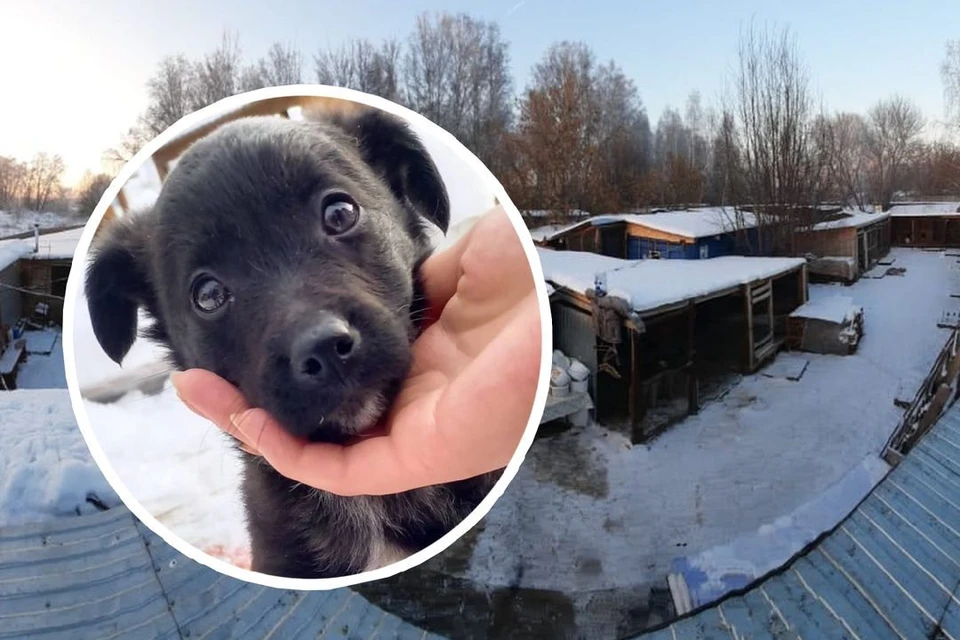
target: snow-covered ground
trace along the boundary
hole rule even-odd
[[[0,211],[0,238],[11,235],[33,230],[35,222],[43,229],[56,228],[75,225],[83,220],[67,214],[48,212],[41,213],[30,211],[14,212]]]
[[[540,439],[533,446],[518,475],[485,520],[464,576],[478,583],[582,592],[663,584],[673,560],[735,543],[740,537],[775,532],[783,544],[755,559],[757,570],[792,546],[796,551],[810,535],[792,516],[817,510],[819,521],[837,521],[864,490],[863,481],[849,482],[851,470],[863,465],[873,483],[881,475],[873,461],[902,414],[893,404],[894,397],[912,397],[949,334],[936,326],[943,310],[957,308],[950,294],[960,292],[957,259],[938,253],[894,249],[895,266],[907,268],[905,276],[862,280],[851,287],[811,285],[812,299],[845,295],[864,308],[866,333],[855,355],[847,357],[805,354],[810,363],[799,382],[757,374],[745,378],[723,398],[665,432],[649,446],[631,446],[625,438],[596,425]],[[816,498],[837,485],[827,500],[816,504]],[[750,571],[741,562],[736,569]]]
[[[87,414],[107,458],[117,474],[146,510],[172,531],[192,545],[213,555],[245,566],[249,561],[249,548],[239,490],[240,466],[237,454],[228,446],[226,438],[214,425],[192,413],[180,403],[168,381],[162,393],[151,397],[134,391],[113,404],[86,403]]]
[[[64,375],[62,345],[59,330],[27,331],[27,361],[20,366],[17,379],[19,390],[0,392],[0,470],[0,527],[39,523],[62,517],[70,517],[95,511],[96,507],[86,499],[90,493],[109,506],[119,505],[120,501],[94,462],[76,424]]]

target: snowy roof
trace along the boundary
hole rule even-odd
[[[845,228],[858,228],[872,224],[886,219],[890,217],[890,213],[873,213],[858,211],[844,211],[844,217],[829,221],[821,222],[813,225],[812,229],[816,231]]]
[[[551,237],[555,234],[564,230],[571,225],[546,225],[538,227],[529,230],[530,235],[534,241],[544,241]]]
[[[567,210],[560,210],[540,209],[538,210],[522,210],[521,212],[522,216],[537,218],[548,217],[552,215],[558,215],[574,218],[580,218],[591,215],[587,212],[579,209]]]
[[[852,319],[863,308],[854,304],[853,299],[847,296],[834,295],[812,300],[793,311],[789,316],[810,319],[821,320],[837,324],[842,324]]]
[[[31,237],[25,238],[11,239],[0,241],[0,269],[3,269],[20,259],[25,258],[56,259],[72,259],[75,252],[84,228],[79,226],[78,228],[43,234],[39,236],[39,252],[35,254],[33,250],[36,241]]]
[[[560,228],[540,239],[548,240],[585,226],[598,226],[622,222],[688,238],[692,240],[730,232],[737,228],[751,228],[756,226],[756,217],[750,212],[740,212],[740,220],[733,208],[708,208],[658,212],[650,214],[606,214],[594,216],[585,220]]]
[[[940,202],[938,203],[919,203],[899,204],[893,205],[889,211],[889,214],[894,217],[919,216],[929,216],[960,215],[960,202]]]
[[[687,301],[694,300],[722,292],[740,285],[777,276],[795,270],[806,262],[801,258],[769,258],[730,256],[701,260],[623,260],[587,252],[561,251],[539,248],[539,255],[545,279],[554,285],[572,290],[585,295],[594,289],[596,274],[605,273],[607,294],[623,300],[636,312],[644,314]]]
[[[32,253],[33,247],[32,241],[28,242],[21,239],[14,239],[0,242],[0,270],[5,269],[25,256]]]
[[[39,250],[37,254],[29,257],[44,259],[72,259],[75,253],[85,227],[79,227],[77,228],[39,236]],[[32,238],[28,243],[33,244]]]

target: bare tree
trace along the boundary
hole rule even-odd
[[[337,49],[323,50],[314,56],[314,65],[317,83],[343,87],[365,92],[396,102],[403,102],[401,83],[401,44],[395,40],[387,40],[377,46],[367,40],[349,40]]]
[[[303,59],[300,51],[289,45],[274,43],[271,47],[266,57],[259,59],[256,63],[245,68],[240,74],[239,86],[242,91],[249,91],[266,87],[291,85],[302,83],[302,75]]]
[[[597,69],[594,79],[594,95],[599,113],[598,156],[593,179],[591,183],[592,195],[591,210],[598,212],[638,208],[644,198],[643,189],[643,175],[650,169],[651,133],[648,119],[637,92],[636,86],[613,61]]]
[[[760,245],[755,249],[762,253],[793,253],[794,234],[806,221],[799,219],[819,204],[825,166],[812,132],[813,103],[806,70],[801,61],[796,41],[787,30],[758,32],[752,26],[741,34],[738,54],[739,63],[735,80],[736,113],[738,117],[739,151],[744,180],[744,195],[754,206],[759,228]]]
[[[493,170],[497,171],[504,136],[510,127],[513,115],[510,103],[512,80],[510,75],[508,46],[496,23],[482,21],[464,14],[442,14],[434,15],[420,14],[407,46],[404,67],[406,104],[412,109],[422,114],[453,134]]]
[[[77,192],[76,203],[76,208],[77,214],[85,217],[89,217],[99,203],[103,195],[113,180],[110,175],[104,173],[92,174],[88,172],[81,181]]]
[[[717,121],[713,136],[707,192],[707,201],[722,206],[745,204],[742,199],[744,194],[742,165],[735,114],[729,110],[724,110]]]
[[[192,103],[197,81],[194,66],[184,55],[167,56],[159,63],[156,73],[147,81],[148,106],[140,122],[148,135],[155,136],[167,129],[186,115],[193,111]]]
[[[598,156],[600,110],[594,88],[594,55],[583,43],[561,42],[550,47],[542,60],[534,67],[532,82],[521,101],[517,132],[518,150],[525,158],[525,174],[517,179],[535,207],[557,210],[589,209],[591,176]]]
[[[916,141],[924,126],[924,119],[918,107],[902,96],[895,95],[879,102],[868,113],[867,146],[870,157],[870,179],[872,198],[885,210],[889,208],[895,192],[899,186],[905,167],[917,149]]]
[[[26,164],[11,157],[0,156],[0,210],[11,210],[18,209],[22,201],[25,191],[28,170]]]
[[[854,206],[861,210],[866,210],[867,200],[867,127],[861,115],[850,113],[838,113],[831,118],[823,120],[820,125],[824,127],[823,132],[826,146],[825,151],[829,177],[839,199],[846,204]]]
[[[201,60],[194,63],[194,82],[190,105],[194,111],[240,92],[241,65],[242,61],[239,40],[236,35],[224,32],[219,47],[205,55]]]
[[[49,202],[61,195],[61,179],[65,169],[65,165],[61,156],[39,153],[28,163],[27,168],[24,203],[27,208],[34,211],[43,211]]]
[[[941,76],[944,86],[944,92],[946,107],[946,114],[953,127],[960,128],[960,40],[954,40],[947,43],[945,57],[941,65]]]

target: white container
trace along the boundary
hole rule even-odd
[[[569,396],[570,392],[570,387],[569,383],[564,385],[557,385],[551,384],[550,388],[550,392],[552,396],[557,397],[565,397]]]
[[[558,386],[569,387],[571,380],[565,369],[558,366],[553,366],[551,373],[551,386]]]
[[[559,350],[555,350],[553,353],[553,364],[565,370],[570,366],[570,360],[563,352]]]
[[[589,368],[580,361],[575,358],[571,358],[570,364],[567,368],[567,372],[572,381],[583,381],[589,379],[590,372]]]
[[[588,390],[588,380],[572,380],[570,384],[570,391],[574,393],[586,393]]]

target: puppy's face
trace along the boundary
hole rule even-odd
[[[335,442],[370,427],[390,404],[408,370],[419,299],[417,271],[428,250],[425,220],[446,230],[449,213],[448,198],[436,168],[417,139],[402,123],[378,111],[320,121],[292,121],[276,118],[250,118],[229,124],[191,146],[171,172],[153,210],[117,223],[99,245],[87,275],[86,289],[95,334],[108,355],[120,363],[136,336],[137,309],[143,306],[156,321],[148,335],[167,346],[177,367],[210,369],[238,386],[250,404],[267,409],[294,435]]]

